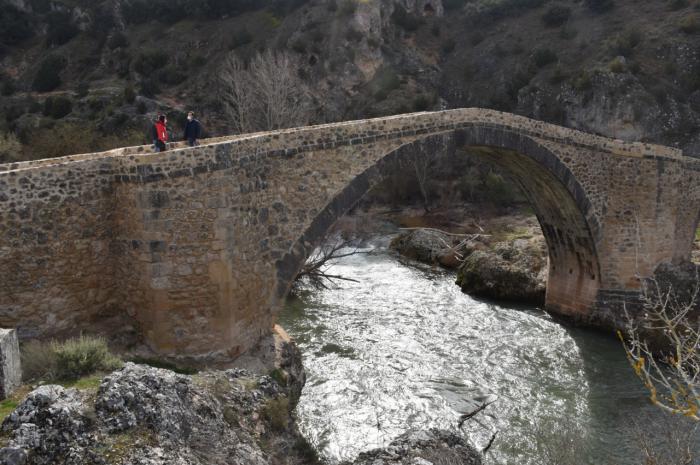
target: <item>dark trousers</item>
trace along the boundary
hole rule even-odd
[[[193,147],[199,145],[198,141],[195,139],[188,139],[187,142],[188,142],[188,146]]]

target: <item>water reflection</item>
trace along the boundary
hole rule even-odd
[[[644,392],[626,363],[623,351],[614,339],[595,332],[565,328],[538,308],[517,308],[476,300],[460,292],[449,272],[406,264],[386,250],[385,239],[368,247],[379,253],[346,257],[332,271],[360,282],[340,282],[338,289],[306,292],[290,300],[280,322],[300,344],[309,378],[297,410],[302,431],[330,462],[353,458],[361,451],[383,446],[408,429],[456,428],[460,415],[473,410],[482,400],[495,396],[499,400],[463,429],[477,445],[485,445],[495,430],[499,437],[489,453],[492,464],[541,464],[548,445],[571,442],[584,453],[576,458],[576,464],[619,465],[640,463],[638,448],[630,428],[631,419],[636,418],[641,410],[656,415],[644,398]]]

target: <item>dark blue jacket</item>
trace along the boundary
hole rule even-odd
[[[195,119],[187,122],[185,127],[183,140],[195,140],[200,138],[201,134],[201,125],[199,121]]]

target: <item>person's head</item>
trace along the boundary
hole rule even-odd
[[[158,120],[163,123],[166,123],[167,120],[165,115],[161,114],[160,116],[159,114]]]
[[[193,111],[190,111],[189,113],[188,111],[187,118],[190,122],[191,121],[194,119],[194,115],[195,116]]]

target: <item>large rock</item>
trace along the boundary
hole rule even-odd
[[[408,258],[430,264],[439,264],[451,268],[456,268],[460,265],[459,257],[455,248],[460,243],[459,236],[452,236],[436,230],[428,229],[417,229],[404,232],[400,234],[391,241],[390,247]]]
[[[10,396],[15,389],[21,385],[22,377],[19,347],[17,335],[15,329],[0,329],[0,399],[4,399]]]
[[[468,294],[492,299],[543,304],[545,298],[547,266],[546,252],[543,241],[518,239],[510,243],[504,242],[496,244],[493,249],[474,251],[466,257],[458,273],[457,284]]]
[[[354,462],[346,462],[341,465],[441,465],[445,464],[458,465],[482,465],[482,454],[468,444],[462,436],[455,433],[436,429],[432,429],[427,431],[409,432],[392,441],[389,446],[360,454]]]
[[[202,373],[194,376],[179,375],[171,371],[128,363],[123,368],[105,377],[97,392],[86,392],[54,386],[42,386],[33,391],[5,421],[2,428],[9,440],[0,451],[0,465],[90,465],[114,463],[148,465],[270,465],[276,455],[293,455],[292,446],[300,440],[291,417],[288,390],[268,376],[257,376],[240,369]],[[269,451],[270,436],[274,438],[278,451]]]

